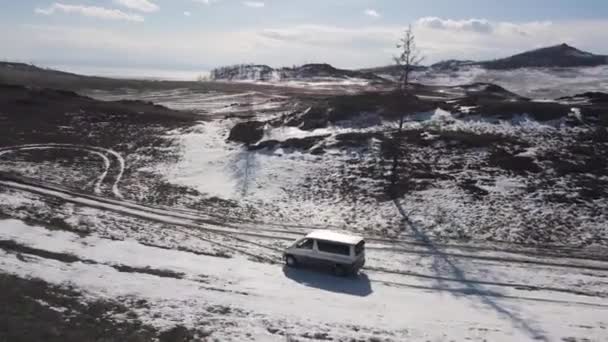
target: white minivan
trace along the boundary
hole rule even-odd
[[[356,274],[360,268],[364,267],[365,259],[365,242],[362,237],[326,230],[317,230],[298,240],[284,251],[284,261],[288,267],[307,266],[320,267],[329,267],[338,275],[343,276],[349,274]]]

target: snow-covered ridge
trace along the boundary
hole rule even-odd
[[[271,82],[305,80],[318,82],[357,79],[381,82],[385,80],[371,73],[341,69],[335,68],[328,64],[307,64],[300,66],[295,66],[290,68],[286,67],[275,69],[266,65],[244,64],[217,68],[210,72],[210,79],[218,81],[262,81]]]

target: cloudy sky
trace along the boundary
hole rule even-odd
[[[608,31],[608,0],[307,0],[57,0],[0,0],[0,59],[29,62],[45,65],[60,65],[189,70],[210,68],[219,65],[254,62],[280,66],[316,62],[327,62],[342,67],[363,67],[388,64],[395,53],[394,46],[403,27],[412,24],[420,47],[428,63],[450,58],[467,59],[486,59],[504,56],[532,48],[565,42],[593,52],[608,54],[606,35]]]

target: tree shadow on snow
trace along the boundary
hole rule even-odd
[[[299,268],[297,269],[286,267],[283,267],[283,271],[286,277],[294,281],[303,285],[327,291],[363,297],[370,295],[373,291],[371,287],[371,283],[366,274],[362,273],[348,277],[340,277],[329,274],[326,272],[321,272],[316,270]]]
[[[453,277],[463,284],[464,288],[460,295],[477,298],[484,305],[494,310],[497,314],[510,320],[513,325],[535,340],[549,341],[542,330],[532,327],[524,318],[520,317],[517,313],[501,305],[494,299],[489,296],[490,292],[482,286],[467,279],[465,273],[457,264],[450,260],[449,256],[436,246],[428,236],[413,222],[409,218],[402,205],[398,200],[394,200],[395,205],[404,219],[404,221],[409,227],[415,238],[422,242],[425,246],[433,255],[433,261],[432,268],[438,279],[436,289],[440,290],[444,289],[449,291],[449,286],[442,280],[447,276]]]
[[[233,158],[231,159],[229,164],[230,170],[236,182],[235,184],[236,188],[242,197],[247,197],[250,193],[254,191],[253,187],[255,182],[256,172],[259,167],[259,162],[256,157],[256,152],[247,150],[247,148],[242,148],[242,150],[235,154]]]

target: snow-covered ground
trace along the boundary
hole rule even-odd
[[[372,83],[370,80],[358,78],[337,78],[325,77],[323,78],[312,78],[301,80],[295,79],[287,80],[275,79],[277,80],[262,81],[251,79],[252,80],[230,81],[226,81],[226,83],[245,83],[261,85],[267,85],[298,88],[318,91],[329,90],[335,90],[339,89],[344,90],[352,89],[352,92],[360,91],[363,88],[370,88]]]
[[[0,220],[0,267],[3,272],[26,278],[39,278],[53,285],[78,288],[88,301],[116,298],[132,306],[142,321],[164,330],[180,324],[193,328],[204,326],[219,341],[261,340],[416,341],[486,340],[493,341],[602,341],[608,339],[608,264],[606,257],[608,206],[606,199],[578,196],[578,179],[554,175],[547,156],[557,152],[575,160],[567,151],[589,127],[564,125],[564,120],[540,122],[523,113],[509,120],[478,116],[458,116],[440,109],[411,116],[404,126],[409,132],[420,132],[425,143],[412,148],[410,158],[433,160],[432,185],[412,191],[395,203],[376,195],[383,190],[383,181],[361,171],[377,164],[380,141],[372,137],[365,146],[334,146],[338,134],[379,132],[394,124],[386,121],[363,129],[340,123],[308,132],[294,127],[265,127],[264,139],[283,140],[328,135],[321,143],[326,153],[315,155],[299,149],[278,148],[253,151],[226,140],[230,130],[244,113],[262,121],[291,111],[292,99],[262,92],[224,93],[180,89],[168,91],[93,92],[93,96],[106,99],[140,99],[201,114],[201,122],[164,133],[159,139],[175,142],[177,158],[157,159],[136,170],[128,163],[144,155],[113,156],[113,150],[45,145],[14,147],[3,152],[0,171],[20,173],[27,179],[0,180],[0,207],[5,215],[21,220]],[[311,229],[328,228],[352,230],[367,237],[367,265],[357,278],[339,278],[323,273],[282,268],[281,250]],[[76,161],[83,156],[96,157],[98,164],[77,177],[90,179],[92,190],[89,194],[56,176],[69,166],[37,163],[38,159],[22,157],[34,148],[47,151],[59,147],[74,149],[72,169],[83,167]],[[179,205],[141,203],[123,184],[136,182],[140,172],[162,178],[167,184],[197,191],[185,192]],[[511,172],[487,162],[495,144],[514,149],[517,156],[531,159],[549,171],[540,174]],[[491,137],[491,143],[463,147],[462,137]],[[603,185],[607,177],[590,173],[577,176]],[[550,201],[550,196],[564,193],[577,201]],[[207,203],[215,201],[230,208],[225,212]],[[479,200],[463,184],[485,194]],[[204,200],[202,207],[187,205]],[[149,305],[135,305],[144,299]]]
[[[570,96],[589,91],[606,91],[608,87],[608,66],[568,68],[524,68],[512,70],[489,70],[475,66],[470,67],[463,67],[456,71],[442,71],[432,70],[414,73],[414,80],[423,84],[444,86],[468,84],[480,82],[497,84],[520,95],[538,99],[553,99],[564,96]]]
[[[451,150],[458,142],[438,138],[437,132],[502,137],[520,142],[524,146],[518,155],[533,158],[538,164],[544,156],[563,151],[577,140],[576,136],[590,129],[586,127],[568,127],[563,120],[540,122],[523,113],[508,120],[478,115],[455,117],[451,113],[439,109],[410,117],[405,127],[411,130],[436,131],[435,135],[427,132],[426,138],[433,143],[430,148],[413,151],[415,158],[436,159],[437,173],[447,174],[450,179],[435,180],[430,188],[413,192],[405,198],[403,205],[408,215],[429,232],[437,236],[487,239],[533,243],[540,237],[556,244],[586,244],[608,241],[607,219],[608,203],[602,199],[591,201],[585,205],[547,201],[545,197],[578,189],[571,179],[563,179],[549,188],[543,183],[545,177],[553,177],[550,164],[546,164],[548,175],[520,174],[485,165],[492,152],[491,146],[480,146],[455,153]],[[393,236],[408,234],[400,228],[401,217],[396,211],[392,202],[372,197],[382,192],[383,181],[358,175],[359,167],[374,167],[378,162],[379,142],[372,139],[366,148],[327,148],[324,155],[314,155],[301,150],[281,148],[249,152],[244,146],[227,141],[230,129],[241,119],[233,118],[200,121],[196,126],[171,131],[166,138],[178,143],[180,156],[177,161],[159,162],[147,169],[173,184],[195,189],[205,196],[233,201],[242,209],[237,215],[260,221],[313,226],[327,225],[355,231],[380,232]],[[177,109],[187,109],[206,115],[230,116],[241,112],[241,108],[252,108],[257,120],[266,120],[290,111],[290,100],[258,92],[248,92],[239,94],[199,93],[186,90],[150,93],[130,92],[125,95],[96,94],[103,99],[118,99],[122,97],[152,101]],[[305,132],[295,127],[266,127],[264,139],[280,140],[326,135],[329,143],[337,134],[384,130],[393,123],[381,122],[376,126],[360,129],[345,125],[337,125]],[[476,187],[488,192],[487,200],[475,200],[459,182],[464,179],[474,179]],[[543,236],[555,222],[571,228]],[[449,165],[468,164],[463,172],[453,173]],[[357,192],[340,190],[356,186]],[[539,226],[543,227],[537,234],[532,230]]]
[[[401,219],[391,202],[363,196],[352,197],[334,190],[329,182],[342,179],[351,179],[354,184],[370,193],[378,192],[382,186],[381,182],[353,176],[353,170],[343,168],[353,159],[363,163],[374,163],[375,154],[354,149],[328,149],[325,155],[314,155],[299,150],[283,149],[248,151],[243,147],[225,140],[230,129],[236,121],[228,119],[202,122],[186,131],[174,131],[170,137],[179,141],[182,146],[182,157],[178,162],[160,166],[155,170],[170,182],[184,186],[193,187],[205,195],[234,200],[244,207],[256,207],[260,219],[314,225],[330,225],[352,230],[397,230]],[[473,168],[457,177],[463,178],[484,179],[492,173],[499,173],[478,186],[487,191],[492,201],[471,201],[468,193],[452,180],[436,181],[431,189],[411,193],[404,202],[405,211],[426,229],[439,233],[461,231],[465,236],[483,237],[484,227],[501,227],[499,232],[492,228],[489,237],[500,240],[525,242],[526,237],[518,235],[532,224],[542,224],[533,217],[552,216],[561,212],[581,234],[570,234],[574,241],[590,241],[596,238],[606,239],[605,215],[589,217],[590,211],[606,213],[607,203],[601,200],[594,202],[591,208],[568,204],[548,203],[539,199],[536,192],[528,193],[527,187],[538,182],[533,177],[494,170],[479,170]],[[548,153],[561,148],[560,135],[567,137],[578,129],[563,128],[560,123],[540,123],[524,115],[509,121],[475,118],[457,119],[447,112],[438,110],[422,119],[406,123],[408,129],[438,129],[442,132],[468,133],[523,138],[535,147],[520,155]],[[279,140],[351,132],[363,132],[371,130],[335,127],[306,131],[291,127],[268,128],[264,137]],[[473,165],[482,163],[491,151],[480,147],[458,157]],[[454,160],[444,160],[448,166]],[[526,213],[521,213],[521,208],[526,208]],[[568,243],[563,240],[556,243]]]
[[[567,272],[558,278],[545,277],[550,267],[518,267],[516,271],[501,268],[500,263],[475,265],[438,253],[428,257],[439,272],[456,280],[441,279],[440,273],[427,279],[398,274],[367,270],[355,279],[345,279],[305,270],[289,270],[277,265],[254,262],[237,255],[231,258],[220,258],[146,246],[129,239],[119,241],[103,239],[94,234],[85,237],[69,232],[51,231],[41,227],[29,226],[15,220],[0,221],[0,240],[10,240],[20,245],[43,251],[74,256],[80,261],[69,263],[33,255],[21,257],[0,250],[0,264],[4,272],[27,278],[34,277],[62,286],[70,285],[84,290],[86,300],[105,298],[121,298],[129,304],[144,299],[149,305],[135,310],[144,322],[163,329],[179,324],[194,327],[203,324],[213,331],[213,338],[224,341],[240,341],[244,339],[284,341],[285,337],[276,332],[289,336],[331,337],[338,340],[375,338],[381,340],[441,341],[470,339],[499,341],[556,340],[571,338],[599,341],[607,337],[608,302],[603,294],[598,297],[540,288],[532,291],[525,288],[485,285],[469,278],[469,268],[481,267],[486,281],[495,277],[509,284],[511,277],[543,279],[549,288],[570,280],[572,290],[585,291],[597,281],[608,275],[607,271],[593,271],[593,276],[583,276],[584,265],[575,273]],[[117,270],[122,265],[136,269],[171,270],[180,276],[166,277]],[[399,252],[382,255],[382,260],[407,262]],[[419,269],[418,263],[410,261],[408,269]],[[214,313],[213,308],[229,308]],[[367,252],[374,259],[374,249]]]

